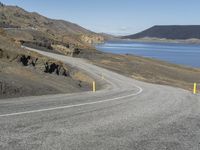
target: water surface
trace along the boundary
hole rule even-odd
[[[176,64],[184,65],[194,67],[199,67],[200,69],[200,45],[194,44],[186,44],[166,43],[151,43],[143,42],[123,41],[109,41],[103,44],[96,45],[96,48],[101,51],[106,52],[118,54],[133,54],[139,56],[147,57],[161,60]]]

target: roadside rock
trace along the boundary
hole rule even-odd
[[[3,58],[3,51],[4,50],[0,49],[0,58]]]
[[[59,51],[59,52],[69,56],[73,56],[74,50],[74,49],[69,47],[68,45],[68,47],[61,45],[50,45],[52,46],[54,50]]]
[[[22,55],[20,58],[20,62],[25,66],[31,65],[35,67],[36,63],[38,60],[38,58],[34,58],[30,56],[28,56]]]
[[[54,73],[58,75],[69,76],[70,76],[69,71],[61,65],[55,64],[57,63],[52,63],[46,62],[45,64],[45,68],[44,72],[46,73],[53,74]]]
[[[103,36],[93,35],[82,35],[81,38],[82,41],[90,44],[99,43],[105,42],[103,41],[105,40]]]

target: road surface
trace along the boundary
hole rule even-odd
[[[95,93],[91,92],[68,94],[49,95],[45,96],[29,97],[0,100],[0,149],[5,150],[68,150],[119,150],[170,150],[200,150],[200,95],[193,95],[188,91],[167,86],[150,84],[138,81],[132,79],[93,65],[85,60],[76,58],[72,58],[55,54],[30,49],[38,52],[42,54],[59,60],[77,67],[88,72],[96,81],[102,85],[102,89]],[[100,79],[103,73],[105,80]]]

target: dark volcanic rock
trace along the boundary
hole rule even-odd
[[[62,68],[64,67],[55,63],[49,64],[47,61],[45,64],[45,68],[44,72],[46,73],[50,73],[50,74],[54,73],[58,75],[69,76],[69,72],[67,71],[65,70],[67,69]]]
[[[30,56],[27,56],[27,57],[24,55],[22,55],[20,59],[20,61],[24,66],[28,66],[28,63],[30,59]]]
[[[0,49],[0,58],[4,57],[3,56],[3,51],[4,50]]]
[[[20,57],[20,62],[25,66],[32,65],[34,68],[38,60],[38,58],[32,58],[31,56],[27,56],[23,55]]]

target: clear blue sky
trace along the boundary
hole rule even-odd
[[[6,4],[13,5],[17,5],[29,11],[34,11],[48,17],[58,19],[62,19],[76,23],[88,29],[92,30],[96,32],[102,32],[114,34],[119,35],[123,35],[135,33],[152,26],[155,25],[200,25],[200,0],[0,0],[2,2]]]

